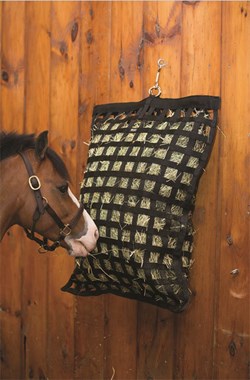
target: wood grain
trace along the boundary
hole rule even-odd
[[[148,89],[155,84],[156,73],[158,68],[157,63],[160,58],[165,60],[167,64],[160,72],[159,82],[162,92],[162,97],[180,97],[180,91],[181,44],[181,23],[182,7],[181,3],[170,2],[162,3],[145,2],[144,6],[143,37],[143,92],[144,96],[148,96]],[[174,345],[174,315],[165,310],[140,303],[139,302],[138,313],[138,349],[137,370],[138,378],[155,379],[169,379],[173,377]]]
[[[72,183],[72,189],[76,193],[76,180],[78,129],[78,90],[79,68],[79,34],[77,33],[80,13],[80,4],[77,2],[53,2],[51,5],[51,33],[50,106],[50,126],[51,136],[53,133],[52,143],[55,148],[61,155],[67,165],[70,172]],[[62,293],[60,289],[68,279],[74,266],[74,262],[72,258],[68,257],[66,251],[58,249],[55,254],[48,256],[48,339],[47,343],[48,347],[48,378],[70,379],[74,370],[74,319],[75,313],[74,304],[74,298],[71,294]]]
[[[22,324],[21,302],[22,282],[22,257],[25,253],[22,248],[23,233],[19,227],[13,227],[5,236],[1,244],[0,266],[1,270],[0,283],[1,313],[0,312],[1,340],[1,364],[0,372],[2,378],[18,378],[22,372],[24,358],[22,353],[25,345],[25,340],[22,340],[21,330]],[[2,4],[2,28],[5,32],[1,35],[2,39],[1,44],[1,107],[0,111],[1,115],[1,130],[11,131],[16,130],[22,134],[24,127],[24,36],[25,5],[20,1],[18,9],[15,4],[6,2]]]
[[[217,256],[216,237],[218,198],[218,170],[219,164],[218,145],[220,136],[217,135],[217,140],[212,153],[209,164],[201,179],[198,190],[194,218],[194,227],[196,232],[194,238],[193,267],[190,278],[191,288],[195,294],[194,299],[188,311],[177,317],[175,329],[178,333],[176,339],[176,350],[175,373],[176,378],[195,378],[208,379],[212,378],[213,357],[214,317],[215,308],[214,301],[216,275],[215,271]],[[220,74],[220,47],[221,25],[221,6],[219,2],[207,3],[183,4],[182,64],[181,75],[181,95],[185,96],[198,94],[211,95],[220,95],[220,83],[218,79]],[[214,26],[211,31],[210,23],[204,20],[213,20]],[[195,336],[195,344],[191,343]]]
[[[83,174],[86,167],[86,163],[88,152],[88,146],[90,139],[90,128],[92,116],[93,104],[109,101],[109,74],[110,35],[111,3],[82,2],[81,7],[81,19],[80,24],[81,30],[80,53],[79,110],[79,166],[79,181],[82,180]],[[75,343],[75,378],[80,379],[101,379],[104,375],[104,347],[105,337],[104,326],[105,322],[104,317],[104,300],[101,295],[100,297],[76,297]],[[102,19],[102,23],[97,22]]]
[[[220,207],[218,211],[219,230],[220,234],[217,241],[219,252],[219,266],[217,275],[219,280],[217,292],[216,339],[214,377],[228,380],[229,376],[234,379],[249,379],[250,336],[249,283],[249,201],[250,197],[249,168],[249,129],[250,94],[248,80],[250,72],[249,61],[250,63],[249,49],[245,49],[250,44],[250,23],[249,18],[250,10],[249,3],[223,3],[222,34],[222,96],[221,127],[226,137],[221,139],[219,183]],[[239,269],[239,274],[235,276],[229,273],[235,269]]]
[[[42,255],[38,254],[38,245],[24,238],[23,245],[23,269],[22,312],[23,321],[22,332],[26,343],[23,355],[25,356],[24,369],[24,378],[34,377],[36,378],[43,377],[47,377],[47,335],[48,328],[47,317],[48,282],[47,271],[47,254]],[[50,25],[50,3],[39,3],[29,2],[26,4],[25,19],[25,23],[28,27],[25,38],[26,48],[26,57],[25,66],[26,70],[25,91],[25,133],[38,133],[49,128],[50,76],[50,39],[49,35]]]
[[[112,2],[111,34],[110,69],[111,74],[110,79],[110,97],[109,102],[129,101],[138,98],[138,92],[134,89],[140,89],[140,73],[136,66],[136,56],[130,52],[135,48],[135,41],[139,41],[141,37],[142,23],[142,3],[138,2]],[[105,367],[104,378],[110,379],[115,374],[115,378],[132,379],[136,378],[136,353],[137,349],[136,345],[137,335],[137,302],[113,296],[106,296],[105,305],[105,334],[106,338],[104,347],[105,353]],[[133,81],[133,86],[129,85]],[[113,342],[117,342],[116,346]]]
[[[248,2],[177,1],[113,2],[55,2],[0,2],[0,27],[1,71],[0,116],[1,129],[34,132],[49,129],[50,143],[61,154],[71,173],[72,186],[77,196],[87,161],[92,109],[95,104],[114,102],[136,101],[148,96],[148,89],[154,84],[158,59],[163,58],[168,63],[159,76],[163,97],[176,97],[197,94],[221,95],[222,103],[216,140],[210,161],[200,181],[194,219],[196,231],[194,256],[195,262],[191,273],[190,284],[196,294],[188,310],[177,316],[154,306],[109,295],[89,298],[75,297],[60,291],[73,270],[74,262],[62,249],[51,255],[41,256],[36,255],[36,245],[27,241],[19,227],[12,228],[1,242],[0,269],[1,379],[35,378],[97,380],[105,379],[120,380],[130,379],[165,380],[170,379],[239,380],[248,379],[250,350],[249,333],[249,174],[248,121],[250,110],[249,78],[250,12]],[[229,273],[234,269],[239,269],[239,275],[233,276]]]

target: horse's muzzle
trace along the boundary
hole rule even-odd
[[[96,245],[99,235],[96,225],[95,228],[91,228],[89,232],[89,229],[86,234],[81,237],[77,239],[70,236],[70,235],[65,238],[64,241],[68,246],[67,250],[71,256],[77,257],[81,256],[82,257],[86,257],[96,246]]]

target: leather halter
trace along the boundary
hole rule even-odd
[[[24,228],[25,231],[28,238],[36,242],[41,246],[38,250],[39,253],[44,253],[48,251],[53,251],[59,246],[61,241],[70,234],[72,230],[78,222],[83,212],[84,208],[82,202],[78,211],[69,224],[64,224],[57,214],[49,204],[45,197],[43,197],[40,190],[41,184],[39,178],[34,174],[32,166],[29,160],[25,154],[19,151],[19,154],[23,160],[29,176],[28,182],[30,187],[34,194],[36,201],[37,206],[34,212],[33,217],[33,222],[31,230]],[[52,244],[48,246],[48,239],[44,237],[43,240],[35,236],[35,228],[36,224],[40,218],[46,211],[49,214],[59,228],[60,229],[58,239]]]

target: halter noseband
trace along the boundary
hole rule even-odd
[[[61,241],[70,234],[72,230],[78,222],[82,214],[83,210],[83,204],[81,203],[80,207],[76,214],[69,224],[64,224],[56,213],[53,209],[49,204],[45,197],[43,197],[40,190],[41,184],[39,178],[34,174],[32,166],[29,160],[25,154],[21,152],[19,153],[23,160],[29,176],[28,183],[34,194],[36,201],[37,206],[33,215],[33,222],[31,230],[24,228],[27,236],[31,240],[33,240],[38,243],[40,247],[38,251],[40,253],[44,253],[48,251],[53,251],[59,246]],[[35,228],[36,224],[45,211],[48,213],[60,229],[59,234],[57,241],[50,245],[48,245],[48,239],[44,237],[43,240],[35,236]]]

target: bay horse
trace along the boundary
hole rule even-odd
[[[14,132],[6,133],[0,132],[0,242],[10,227],[16,224],[24,228],[28,238],[37,242],[40,246],[39,252],[55,250],[59,245],[65,248],[71,256],[87,256],[95,247],[99,235],[96,225],[87,212],[72,193],[69,187],[70,176],[64,162],[57,153],[48,146],[48,131],[43,131],[37,137],[33,134],[18,134]],[[48,240],[54,242],[49,245]],[[43,236],[38,238],[37,234]]]

